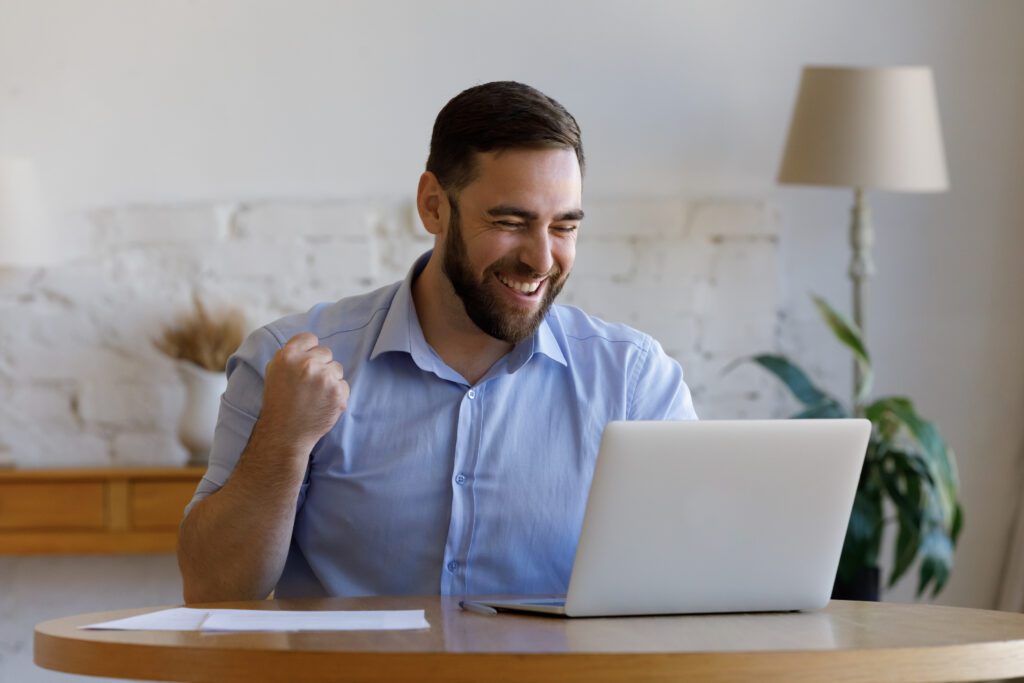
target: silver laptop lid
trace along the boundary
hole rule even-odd
[[[573,616],[821,609],[829,599],[871,427],[866,419],[845,420],[762,420],[670,422],[612,422],[604,432],[566,601],[566,613]]]

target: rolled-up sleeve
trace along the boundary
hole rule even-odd
[[[228,379],[227,389],[222,396],[207,470],[185,512],[185,517],[197,502],[220,489],[228,480],[247,444],[261,409],[266,365],[281,346],[274,335],[265,328],[260,328],[250,335],[234,355],[229,359],[226,370]]]
[[[694,420],[698,419],[692,400],[691,392],[685,381],[682,368],[678,362],[666,354],[660,344],[653,338],[647,337],[647,344],[634,369],[630,383],[630,396],[628,412],[628,420]]]

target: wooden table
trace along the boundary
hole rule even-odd
[[[216,607],[278,609],[426,609],[429,631],[202,634],[197,632],[77,631],[80,625],[153,611],[156,607],[66,617],[39,624],[35,631],[35,662],[42,667],[76,674],[175,681],[342,681],[391,682],[414,681],[561,682],[644,681],[976,681],[1024,675],[1024,614],[936,606],[834,601],[823,611],[800,613],[570,619],[506,614],[486,616],[461,611],[453,598],[425,597],[219,603]]]

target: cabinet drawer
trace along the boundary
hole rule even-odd
[[[131,523],[132,529],[176,529],[181,521],[184,509],[196,490],[196,481],[167,481],[165,482],[134,482],[131,486],[130,501]]]
[[[0,530],[80,529],[103,529],[106,521],[105,487],[102,482],[41,482],[37,483],[0,483]]]

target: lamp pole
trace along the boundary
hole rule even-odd
[[[871,249],[874,239],[874,233],[871,221],[870,211],[864,199],[864,190],[857,186],[854,190],[854,203],[851,209],[850,240],[852,251],[849,274],[853,284],[853,322],[859,330],[862,339],[867,345],[865,325],[865,297],[867,282],[874,273],[874,264],[871,257]],[[854,358],[854,381],[852,405],[856,416],[862,416],[862,411],[857,401],[863,386],[864,378],[860,364]]]

